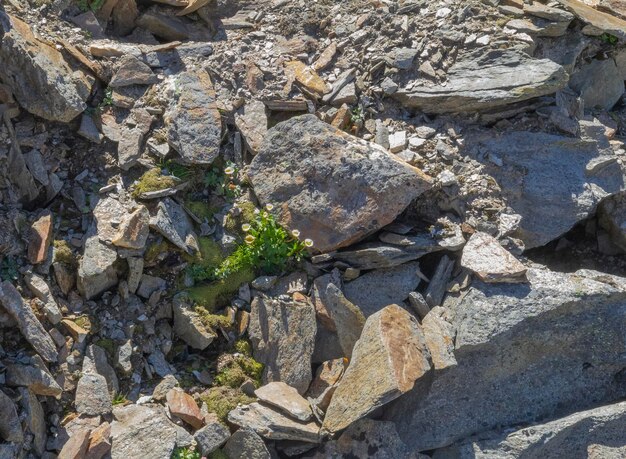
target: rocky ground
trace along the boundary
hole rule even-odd
[[[393,458],[626,458],[626,64],[626,3],[621,0],[343,0],[6,0],[0,10],[0,458]]]

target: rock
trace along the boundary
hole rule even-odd
[[[105,34],[96,17],[92,11],[88,11],[72,18],[71,17],[71,21],[82,29],[86,31],[90,34],[92,38],[97,39],[101,39],[105,38]]]
[[[586,270],[568,274],[555,273],[543,268],[528,268],[529,284],[491,284],[475,281],[470,289],[456,298],[449,297],[445,305],[449,310],[448,317],[456,334],[454,354],[458,364],[437,373],[428,393],[413,393],[401,398],[385,413],[387,419],[396,421],[400,435],[409,445],[419,451],[442,447],[469,436],[504,426],[509,426],[544,419],[558,411],[571,413],[624,397],[626,389],[622,381],[615,377],[623,368],[623,331],[626,324],[626,279]]]
[[[89,445],[84,459],[101,459],[111,450],[111,443],[110,439],[111,435],[111,425],[107,422],[103,422],[102,424],[91,432],[89,438]]]
[[[24,437],[20,421],[15,404],[1,389],[0,392],[0,410],[3,414],[0,418],[0,438],[7,442],[12,442],[20,444],[24,441]]]
[[[614,59],[596,60],[584,65],[571,75],[569,86],[579,94],[583,100],[586,107],[592,109],[611,110],[616,103],[620,100],[624,91],[624,81],[623,76],[619,70]]]
[[[156,76],[152,71],[150,67],[134,56],[130,55],[126,55],[121,58],[116,72],[109,83],[109,87],[116,88],[133,85],[148,85],[156,83],[158,80]]]
[[[431,370],[430,355],[425,343],[424,335],[416,321],[408,312],[396,305],[390,305],[369,317],[353,351],[352,359],[332,398],[324,419],[323,430],[333,433],[344,429],[352,423],[414,388],[416,381],[421,380],[416,390],[424,391],[422,380],[426,381]]]
[[[230,437],[224,446],[223,450],[229,458],[265,459],[270,459],[271,455],[262,439],[258,436],[254,430],[247,428],[240,428]]]
[[[496,239],[485,233],[479,232],[475,232],[470,238],[464,248],[461,259],[461,266],[472,271],[484,282],[525,282],[526,267],[514,257],[511,253],[504,249]]]
[[[626,193],[619,193],[602,201],[597,212],[599,224],[609,233],[612,242],[626,252]]]
[[[596,10],[579,0],[558,0],[558,2],[573,12],[579,18],[584,22],[588,23],[592,30],[588,32],[593,35],[600,35],[604,32],[608,33],[626,41],[626,21],[612,15]]]
[[[522,240],[526,249],[542,246],[564,234],[577,223],[593,213],[601,200],[609,195],[624,189],[622,167],[614,161],[595,171],[586,171],[593,163],[606,158],[609,154],[608,145],[591,141],[539,133],[521,132],[510,132],[498,138],[485,139],[478,142],[484,151],[498,156],[507,167],[500,167],[490,161],[485,161],[486,172],[493,176],[499,184],[507,184],[502,190],[503,197],[515,213],[522,216],[519,226],[510,236]]]
[[[414,199],[430,187],[431,179],[418,170],[395,158],[379,146],[356,139],[324,123],[312,115],[302,115],[280,123],[269,131],[262,148],[251,164],[249,173],[256,195],[263,204],[277,203],[275,211],[280,223],[292,230],[299,229],[302,237],[313,240],[315,249],[322,253],[351,244],[391,222]],[[393,191],[401,185],[404,193],[399,194]]]
[[[250,322],[248,331],[254,352],[254,358],[265,365],[263,376],[263,382],[281,381],[293,387],[301,394],[305,392],[312,380],[311,359],[313,352],[316,332],[315,311],[313,306],[307,298],[300,295],[297,299],[287,301],[280,299],[257,297],[252,301]]]
[[[62,389],[57,383],[46,367],[42,364],[44,363],[39,361],[39,365],[8,364],[6,367],[6,384],[9,386],[21,386],[29,388],[35,394],[47,396],[57,397],[62,394]]]
[[[541,457],[545,459],[567,457],[595,457],[587,454],[590,447],[596,443],[601,445],[624,446],[624,441],[620,439],[626,426],[626,401],[575,413],[553,421],[524,428],[516,431],[500,434],[472,442],[466,442],[446,448],[436,453],[434,458],[455,457],[461,459],[477,459],[498,457],[504,459],[512,459],[526,456]],[[621,456],[608,454],[597,458],[617,458]]]
[[[441,370],[458,364],[454,355],[454,343],[455,331],[451,324],[445,319],[446,309],[440,306],[435,306],[423,319],[421,324],[427,346],[430,353],[434,369]]]
[[[157,36],[169,41],[184,40],[189,39],[189,31],[188,31],[185,23],[181,19],[172,17],[152,11],[147,11],[138,18],[136,22],[137,26],[144,28]]]
[[[410,292],[408,298],[409,304],[414,311],[420,319],[424,319],[430,311],[430,307],[421,293],[417,292]]]
[[[153,391],[152,398],[157,401],[161,401],[165,400],[168,392],[172,389],[178,386],[178,381],[174,375],[166,375],[157,385]]]
[[[216,333],[203,325],[200,316],[194,311],[193,306],[186,301],[184,297],[178,295],[173,298],[172,306],[174,318],[174,331],[176,335],[192,347],[196,349],[202,350],[208,347],[213,341],[217,337]]]
[[[170,458],[176,444],[177,432],[175,426],[167,418],[162,407],[145,405],[127,405],[129,406],[115,408],[113,412],[114,420],[111,425],[111,459],[127,459],[135,457],[152,458]]]
[[[42,263],[47,257],[52,237],[53,223],[52,214],[48,211],[46,211],[32,224],[29,238],[28,253],[28,259],[30,263],[35,264]]]
[[[88,140],[94,143],[99,144],[103,141],[103,136],[100,132],[93,119],[89,114],[83,113],[81,119],[81,123],[79,129],[77,133]]]
[[[161,377],[164,377],[170,374],[174,373],[175,369],[169,363],[165,358],[164,354],[161,350],[157,348],[148,356],[147,361],[151,365],[152,369],[155,373]]]
[[[180,418],[195,429],[199,429],[204,423],[203,417],[197,404],[193,398],[182,390],[178,388],[172,388],[167,393],[166,398],[168,408],[171,414]]]
[[[9,281],[5,281],[0,284],[0,304],[17,323],[18,328],[27,341],[31,344],[37,353],[47,362],[56,362],[58,357],[58,353],[52,339],[38,320],[29,305],[24,301],[15,287]]]
[[[115,5],[112,12],[113,26],[114,35],[123,36],[130,34],[133,30],[139,13],[136,2],[135,0],[118,0]]]
[[[115,359],[115,366],[121,371],[123,375],[127,376],[131,374],[133,369],[131,360],[132,354],[132,340],[127,340],[126,342],[117,348]]]
[[[345,371],[348,361],[346,358],[342,358],[324,362],[319,367],[306,395],[311,405],[322,412],[326,411],[338,384]]]
[[[434,273],[431,278],[428,286],[424,294],[424,298],[427,304],[431,309],[442,304],[444,297],[446,293],[448,284],[451,279],[452,272],[456,262],[445,254],[440,260]]]
[[[44,452],[46,448],[47,432],[46,421],[43,408],[35,393],[27,389],[22,388],[20,391],[21,399],[20,403],[23,409],[22,416],[24,417],[27,430],[33,437],[34,452],[41,456]]]
[[[175,82],[176,89],[164,116],[168,134],[168,144],[178,152],[182,161],[189,164],[207,165],[212,163],[219,153],[219,147],[221,142],[222,126],[221,115],[217,109],[215,92],[210,78],[207,72],[203,70],[182,72],[176,75]]]
[[[567,74],[561,66],[547,59],[534,59],[524,54],[509,50],[491,50],[487,52],[480,50],[464,59],[458,61],[448,70],[448,80],[446,86],[419,86],[410,90],[402,89],[392,95],[406,106],[422,110],[428,113],[440,113],[471,112],[490,109],[529,99],[554,93],[566,85],[568,78]]]
[[[6,64],[0,70],[0,80],[7,84],[20,105],[29,112],[50,121],[69,122],[85,110],[87,106],[85,102],[90,94],[91,84],[87,76],[80,71],[73,71],[66,62],[60,52],[35,37],[27,24],[12,16],[8,16],[8,28],[2,27],[4,32],[0,49],[0,60]]]
[[[555,8],[538,3],[534,3],[533,5],[525,4],[523,8],[524,13],[537,17],[551,21],[560,22],[569,22],[574,19],[574,15],[568,12],[561,9]]]
[[[413,62],[415,58],[419,52],[417,49],[407,48],[396,48],[390,52],[388,57],[392,61],[391,64],[394,67],[403,70],[409,69],[413,66]]]
[[[260,404],[255,402],[249,405],[239,406],[228,414],[228,421],[243,428],[248,428],[253,430],[259,435],[271,440],[291,440],[315,443],[319,442],[319,426],[314,422],[310,422],[306,423],[294,420],[269,407]]]
[[[312,417],[311,409],[308,402],[299,394],[297,390],[282,382],[271,382],[253,392],[259,400],[275,407],[290,416],[301,421],[309,421]]]
[[[330,301],[327,296],[327,288],[329,284],[342,285],[342,280],[338,268],[330,274],[326,274],[315,279],[311,293],[311,297],[316,313],[316,320],[317,330],[315,340],[315,348],[313,358],[313,363],[320,363],[325,361],[343,357],[343,353],[335,325],[325,305]]]
[[[328,312],[333,323],[342,349],[345,357],[351,358],[354,346],[360,336],[365,323],[366,319],[362,311],[356,306],[348,300],[337,286],[333,284],[329,284],[326,289],[326,297],[325,307]]]
[[[208,424],[195,432],[194,437],[198,446],[198,451],[204,456],[208,456],[224,444],[230,438],[230,430],[223,424],[217,420]]]
[[[29,288],[44,304],[44,312],[48,320],[54,325],[55,325],[61,321],[62,315],[49,287],[42,277],[32,273],[29,273],[25,275],[24,279]]]
[[[79,291],[85,299],[91,299],[117,284],[118,280],[117,271],[114,265],[117,260],[117,252],[108,246],[99,241],[97,234],[88,238],[85,243],[84,253],[82,259],[80,260],[77,275],[77,286]]]
[[[102,347],[94,344],[88,346],[83,361],[82,371],[84,375],[88,373],[98,374],[104,377],[107,383],[108,391],[115,394],[119,394],[119,384],[117,376],[113,368],[109,364],[106,352]]]
[[[291,73],[296,81],[309,91],[318,96],[322,96],[330,91],[330,89],[324,80],[319,76],[315,70],[302,62],[297,60],[286,62],[285,69],[287,74]]]
[[[115,139],[118,143],[118,164],[122,170],[128,170],[138,162],[143,152],[143,140],[150,128],[153,118],[145,108],[137,108],[132,110],[130,115],[126,121],[125,125],[120,126]],[[105,130],[106,137],[112,137],[111,133]]]
[[[128,265],[128,277],[127,279],[128,289],[130,293],[136,293],[138,287],[140,282],[143,275],[144,263],[144,259],[141,257],[127,257],[126,261]]]
[[[241,133],[248,149],[255,156],[261,148],[268,129],[268,120],[266,112],[266,107],[264,103],[259,101],[251,101],[244,106],[243,113],[235,115],[235,123],[237,128]]]
[[[405,149],[407,145],[407,138],[406,131],[398,131],[389,136],[389,146],[390,144],[389,150],[393,153],[397,153]]]
[[[64,445],[60,452],[59,451],[58,459],[80,459],[85,457],[89,444],[90,429],[83,429],[74,433]]]
[[[144,248],[149,234],[149,222],[150,216],[148,211],[145,206],[139,206],[136,210],[125,218],[120,225],[117,234],[112,241],[113,244],[119,247],[131,249],[136,249],[140,250]]]
[[[278,280],[278,276],[260,276],[251,281],[251,286],[255,289],[265,292],[269,290],[275,285]]]
[[[141,282],[137,290],[137,295],[146,299],[149,299],[152,294],[158,291],[162,291],[166,290],[167,285],[167,281],[159,277],[151,276],[144,273],[141,278]]]
[[[169,198],[165,198],[158,203],[158,211],[156,217],[150,220],[150,226],[159,232],[177,247],[189,254],[193,254],[199,250],[197,237],[193,229],[192,223],[181,205]]]
[[[93,416],[98,415],[104,415],[110,413],[112,409],[111,397],[108,390],[107,381],[103,375],[91,373],[86,373],[80,379],[76,387],[75,402],[77,413]]]
[[[379,311],[387,305],[401,303],[408,298],[409,294],[416,289],[420,282],[418,262],[411,262],[396,267],[372,271],[365,274],[353,281],[345,284],[344,289],[344,294],[347,300],[354,304],[363,314],[366,318]]]

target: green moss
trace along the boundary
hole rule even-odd
[[[225,278],[206,285],[194,287],[187,290],[190,298],[199,305],[204,307],[209,312],[214,312],[221,307],[226,305],[242,284],[252,281],[255,277],[254,271],[250,269],[235,272],[229,275]]]
[[[161,241],[153,243],[147,247],[144,257],[145,261],[149,264],[151,264],[157,261],[158,256],[162,254],[170,251],[174,251],[178,250],[178,249],[163,239]]]
[[[254,381],[256,387],[260,387],[262,383],[262,374],[265,366],[251,357],[245,356],[240,356],[236,358],[236,362],[242,369],[247,376]]]
[[[219,210],[218,208],[209,206],[207,203],[200,201],[186,201],[185,204],[188,209],[195,215],[199,218],[203,220],[211,221],[213,217]]]
[[[178,447],[173,451],[170,459],[201,459],[201,454],[192,447]]]
[[[141,194],[148,192],[161,190],[175,186],[177,182],[172,176],[163,176],[160,168],[153,168],[142,175],[138,182],[135,186],[132,195],[135,198],[139,198]]]
[[[206,404],[208,411],[216,414],[220,420],[225,421],[229,412],[236,408],[239,404],[246,405],[255,401],[255,398],[245,395],[241,390],[222,386],[212,388],[204,392],[200,397]]]
[[[235,389],[240,387],[248,378],[242,368],[234,362],[233,363],[220,371],[216,376],[214,380],[215,384],[222,386],[227,386]]]
[[[208,459],[230,459],[228,455],[222,449],[218,449],[214,451],[208,456]]]
[[[227,231],[244,238],[244,233],[240,227],[245,223],[251,223],[255,218],[255,213],[256,208],[252,202],[245,201],[243,202],[238,202],[237,205],[241,212],[236,216],[231,213],[227,214],[224,220],[224,227]]]
[[[116,348],[115,342],[112,339],[104,338],[95,342],[95,344],[104,349],[108,356],[112,359],[115,354]]]
[[[237,340],[234,344],[234,350],[239,353],[248,356],[252,356],[252,348],[251,344],[248,340],[244,339],[239,339],[241,340]]]
[[[54,250],[54,261],[61,263],[71,268],[75,267],[77,264],[76,258],[68,242],[64,240],[56,240],[53,242]]]
[[[200,251],[193,255],[183,254],[183,257],[188,263],[205,268],[214,268],[220,265],[224,257],[222,251],[220,244],[208,237],[203,237],[198,239],[199,250]]]
[[[200,319],[203,325],[208,328],[215,331],[218,327],[225,328],[230,328],[232,325],[228,317],[224,315],[218,314],[212,314],[208,312],[205,308],[201,306],[196,306],[195,311],[200,317]]]
[[[215,382],[217,385],[228,386],[234,388],[238,388],[248,379],[252,379],[256,387],[260,387],[262,383],[262,377],[264,365],[256,361],[252,356],[252,351],[250,343],[245,340],[238,340],[234,346],[234,350],[239,354],[224,368],[216,375]]]
[[[77,318],[74,321],[75,324],[87,331],[91,330],[93,325],[89,317],[85,315]]]

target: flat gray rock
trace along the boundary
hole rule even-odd
[[[98,345],[93,344],[88,346],[83,361],[82,373],[95,373],[103,376],[106,380],[108,389],[110,393],[119,393],[119,384],[117,376],[114,370],[109,363],[106,351]]]
[[[203,350],[209,346],[218,335],[212,330],[207,328],[202,322],[200,316],[196,313],[192,304],[182,295],[178,295],[173,298],[172,306],[174,318],[174,331],[179,338],[195,349]]]
[[[13,401],[5,393],[0,390],[0,411],[3,415],[0,418],[0,436],[4,441],[20,443],[24,440],[23,432],[21,427],[21,423],[17,413],[17,409]],[[0,454],[2,451],[0,448]]]
[[[159,202],[157,215],[150,220],[150,226],[158,231],[177,247],[186,252],[192,254],[199,250],[197,236],[194,231],[192,223],[182,206],[168,197]]]
[[[483,282],[525,282],[526,267],[509,252],[501,246],[498,240],[487,234],[480,232],[476,232],[469,239],[463,250],[460,263],[462,267],[466,268],[475,273]]]
[[[298,393],[296,389],[282,382],[271,382],[255,390],[254,394],[260,400],[277,408],[290,416],[301,421],[307,421],[311,419],[313,415],[308,401]]]
[[[418,86],[409,90],[401,89],[392,96],[408,107],[419,109],[428,113],[443,113],[470,112],[495,108],[537,97],[552,94],[567,85],[568,75],[562,67],[547,59],[535,59],[519,52],[508,50],[491,50],[487,52],[480,50],[475,53],[459,59],[448,71],[448,80],[446,86]]]
[[[251,429],[243,427],[237,430],[230,438],[223,447],[223,451],[231,458],[264,459],[270,459],[271,456],[262,438]]]
[[[75,402],[77,412],[81,414],[85,414],[90,416],[103,415],[110,413],[112,409],[112,402],[105,377],[99,374],[87,373],[82,376],[78,382],[76,387]]]
[[[7,386],[12,387],[21,386],[26,387],[36,394],[40,395],[57,397],[62,393],[62,389],[55,380],[48,370],[43,365],[37,366],[33,365],[11,364],[7,364],[5,376]]]
[[[204,456],[209,456],[214,451],[223,445],[230,437],[230,431],[225,425],[218,421],[210,423],[198,430],[194,434],[194,439],[196,440],[198,447],[198,451]]]

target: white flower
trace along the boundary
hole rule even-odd
[[[300,231],[296,229],[295,229],[291,231],[291,234],[296,238],[298,238],[300,235]]]
[[[229,175],[233,175],[235,171],[234,167],[230,166],[232,167],[227,167],[224,171],[225,174],[231,176]]]
[[[248,232],[251,228],[251,225],[246,223],[245,225],[244,223],[241,227],[244,232]]]
[[[269,214],[267,212],[263,212],[262,216],[265,218],[268,218]]]
[[[269,202],[266,206],[267,211],[272,211],[274,207],[274,205],[270,203]]]
[[[254,242],[255,238],[255,237],[249,234],[249,235],[246,236],[245,239],[244,239],[247,244],[252,244]]]
[[[304,244],[305,246],[310,248],[311,247],[314,245],[313,240],[307,238],[306,240],[305,238]]]
[[[256,215],[260,214],[260,210],[259,209],[255,209],[254,212],[255,216]]]

